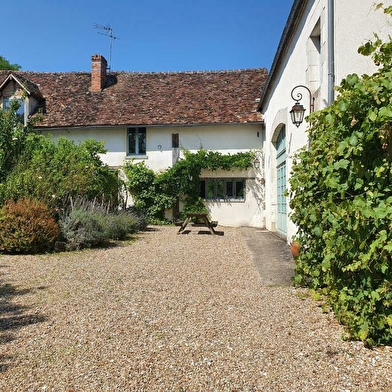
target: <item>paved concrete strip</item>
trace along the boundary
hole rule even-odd
[[[289,245],[285,241],[274,234],[266,230],[262,230],[248,227],[241,228],[241,233],[250,252],[253,260],[259,272],[262,284],[267,285],[291,285],[293,274],[294,276],[294,262],[291,254]]]

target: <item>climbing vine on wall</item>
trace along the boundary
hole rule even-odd
[[[310,145],[308,149],[303,149],[296,157],[290,182],[291,188],[291,198],[290,205],[293,211],[291,218],[298,228],[295,240],[301,242],[301,251],[296,260],[295,281],[297,285],[306,285],[324,292],[328,301],[339,320],[347,326],[349,335],[370,344],[392,344],[392,41],[383,42],[375,35],[375,40],[367,43],[359,49],[360,53],[372,56],[379,69],[375,74],[368,76],[348,75],[338,88],[339,96],[331,106],[311,116],[309,133]],[[392,15],[392,6],[384,10]]]
[[[173,166],[162,172],[156,173],[147,167],[144,162],[140,163],[128,162],[124,169],[128,179],[127,186],[134,199],[135,207],[143,211],[152,219],[164,220],[164,214],[166,209],[170,209],[179,201],[184,202],[184,208],[183,212],[196,211],[205,211],[205,207],[203,201],[199,196],[200,174],[203,169],[214,171],[221,169],[226,170],[237,169],[244,170],[252,166],[253,161],[255,157],[255,152],[251,151],[232,154],[222,154],[219,152],[201,149],[194,154],[187,150],[183,150],[184,158],[177,161]]]

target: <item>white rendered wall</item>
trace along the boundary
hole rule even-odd
[[[195,152],[201,148],[208,150],[218,151],[224,154],[234,154],[238,152],[252,150],[259,151],[262,144],[261,140],[262,130],[261,124],[238,124],[234,125],[194,126],[170,127],[147,127],[147,152],[145,156],[127,156],[127,128],[88,128],[54,130],[50,132],[54,139],[63,136],[80,143],[88,138],[104,142],[108,153],[101,155],[102,161],[112,167],[120,168],[128,161],[145,162],[146,166],[157,172],[171,167],[173,163],[172,134],[179,134],[180,149],[185,149]],[[244,201],[228,202],[220,202],[206,201],[206,205],[213,220],[217,220],[221,225],[234,226],[245,226],[264,227],[264,202],[263,195],[264,189],[260,182],[262,170],[251,170],[244,172],[218,172],[208,173],[208,177],[215,177],[219,176],[226,177],[246,178],[246,196]]]
[[[245,171],[241,171],[237,170],[229,171],[220,170],[213,172],[202,171],[201,178],[243,178],[246,180],[245,195],[244,200],[228,201],[222,201],[206,200],[205,204],[211,216],[223,226],[248,226],[261,228],[265,227],[264,216],[264,187],[260,184],[261,171],[251,168]]]
[[[308,39],[317,24],[320,20],[321,34],[320,83],[327,82],[327,78],[325,74],[325,64],[326,58],[324,54],[326,37],[325,32],[325,18],[323,9],[320,1],[316,1],[315,9],[311,12],[309,11],[305,20],[301,21],[300,25],[292,42],[284,62],[277,75],[270,99],[264,104],[262,113],[265,124],[265,168],[266,174],[265,215],[266,229],[276,232],[277,216],[277,190],[276,167],[276,155],[275,142],[280,130],[284,126],[286,130],[286,159],[287,179],[291,171],[293,155],[303,146],[307,144],[306,123],[297,128],[291,122],[289,113],[294,102],[290,95],[293,88],[298,85],[308,85],[309,81],[307,72],[308,68]],[[307,110],[305,114],[309,114],[309,94],[304,90],[299,90],[303,95],[302,103]],[[295,227],[288,222],[287,233],[287,239],[291,238],[295,231]],[[287,210],[289,211],[288,201],[287,197]],[[312,4],[307,8],[311,9]]]
[[[261,124],[257,125],[246,124],[244,125],[225,125],[203,126],[167,127],[151,127],[147,128],[147,158],[146,162],[147,166],[156,171],[164,169],[172,166],[172,134],[179,134],[180,149],[184,149],[195,152],[201,148],[208,150],[218,151],[222,153],[229,153],[233,154],[242,151],[248,151],[254,149],[260,149],[261,143]],[[157,146],[162,146],[161,151]]]
[[[357,52],[359,46],[370,40],[374,40],[374,33],[378,34],[382,39],[386,39],[392,33],[392,18],[384,14],[382,9],[375,10],[376,4],[383,3],[384,7],[392,6],[392,0],[355,0],[347,1],[337,0],[335,3],[335,27],[336,33],[335,46],[335,50],[338,54],[335,66],[336,84],[349,74],[356,73],[360,75],[365,74],[371,74],[375,72],[376,68],[373,62],[369,56],[363,56]]]
[[[235,125],[193,126],[179,127],[147,127],[147,152],[145,156],[127,156],[127,128],[85,128],[52,130],[44,132],[52,135],[53,139],[63,136],[77,142],[89,139],[104,142],[108,152],[102,156],[103,161],[112,167],[120,167],[128,160],[145,161],[147,166],[156,171],[172,167],[172,134],[179,134],[180,148],[195,152],[201,148],[208,150],[213,150],[225,153],[236,153],[240,151],[246,151],[260,149],[262,128],[260,124],[238,124]]]
[[[87,139],[92,139],[100,142],[104,142],[104,148],[108,150],[107,154],[100,155],[104,163],[112,167],[121,167],[124,162],[124,158],[126,154],[126,129],[122,128],[72,128],[68,129],[59,129],[42,132],[51,135],[54,140],[60,137],[64,137],[74,141],[76,143],[85,141]]]
[[[277,199],[276,168],[276,154],[274,143],[280,128],[285,125],[286,129],[287,179],[290,175],[294,155],[300,148],[307,145],[306,121],[298,129],[291,122],[289,113],[294,102],[290,95],[291,90],[298,85],[308,86],[315,98],[315,111],[328,106],[328,0],[309,0],[304,16],[298,26],[290,47],[283,60],[271,92],[262,109],[263,118],[265,123],[265,138],[266,202],[265,216],[266,228],[272,231],[276,231]],[[384,37],[392,31],[390,19],[380,10],[375,10],[376,1],[370,0],[335,0],[335,64],[335,85],[339,84],[342,79],[350,73],[370,74],[377,70],[371,59],[358,54],[357,50],[360,45],[373,38],[373,31]],[[309,39],[317,25],[320,29],[320,54],[315,53]],[[304,90],[300,90],[303,95],[302,103],[306,109],[306,115],[309,114],[309,94]],[[296,231],[295,225],[288,219],[287,239],[290,240]],[[318,70],[314,70],[315,58],[318,54]],[[392,5],[392,0],[383,1],[384,6]],[[314,74],[319,75],[319,81],[314,81]],[[289,212],[289,198],[287,198],[287,208]]]

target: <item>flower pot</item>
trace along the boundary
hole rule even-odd
[[[290,243],[291,252],[294,258],[297,257],[298,257],[300,251],[301,245],[298,241],[294,241]]]

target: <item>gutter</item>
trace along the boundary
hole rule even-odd
[[[282,61],[287,52],[290,45],[292,41],[293,36],[297,28],[300,19],[304,12],[306,6],[309,0],[294,0],[290,13],[281,37],[276,54],[275,55],[268,78],[265,84],[259,104],[257,108],[258,111],[262,111],[263,106],[271,90],[278,73],[281,67]]]
[[[334,88],[335,82],[335,56],[334,39],[335,35],[334,28],[334,0],[328,0],[328,60],[328,107],[332,104],[335,98],[335,92]]]
[[[58,126],[48,127],[38,125],[33,128],[44,132],[56,131],[73,130],[83,130],[90,129],[88,130],[103,129],[122,129],[132,127],[160,128],[174,128],[197,127],[229,126],[248,125],[264,125],[264,120],[260,120],[258,121],[251,121],[239,123],[233,123],[235,122],[227,123],[203,123],[181,124],[172,123],[164,124],[120,124],[112,125],[108,124],[92,125],[72,125]]]

